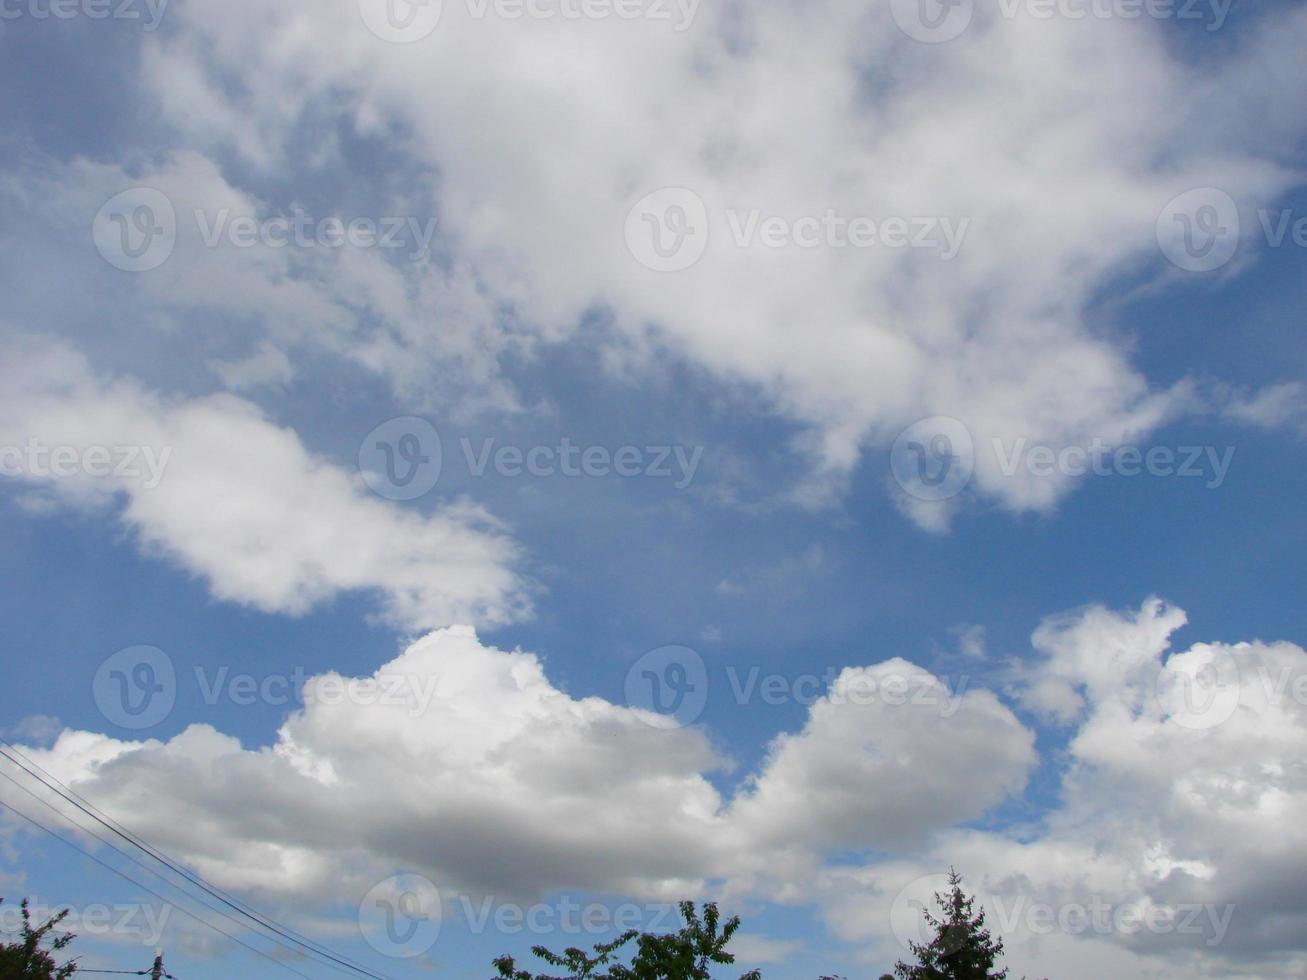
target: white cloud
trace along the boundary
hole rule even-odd
[[[950,629],[949,633],[957,639],[959,653],[964,657],[974,660],[984,660],[987,656],[987,629],[982,625],[976,624],[958,626]]]
[[[796,940],[783,940],[765,936],[746,933],[742,933],[731,941],[730,948],[740,964],[763,964],[783,962],[788,959],[803,948],[803,942]]]
[[[1198,976],[1297,977],[1307,961],[1300,924],[1307,909],[1298,883],[1307,852],[1307,783],[1298,761],[1307,727],[1307,651],[1288,643],[1197,644],[1168,654],[1169,636],[1185,622],[1184,612],[1153,598],[1136,611],[1116,613],[1097,606],[1046,620],[1033,636],[1039,656],[1027,673],[1025,701],[1076,726],[1060,769],[1061,799],[1037,824],[1000,833],[965,829],[945,833],[915,855],[894,861],[827,870],[820,886],[829,921],[837,933],[883,959],[905,954],[892,933],[891,911],[901,888],[957,864],[1008,946],[1007,962],[1024,973],[1072,978]],[[1142,926],[1132,909],[1158,917]],[[1043,920],[1044,908],[1063,919]]]
[[[1151,430],[1188,403],[1187,390],[1156,391],[1128,361],[1125,346],[1088,328],[1081,311],[1125,263],[1158,263],[1155,221],[1173,195],[1195,186],[1218,185],[1243,205],[1267,204],[1296,180],[1272,161],[1232,147],[1262,145],[1248,133],[1249,104],[1263,106],[1268,130],[1288,136],[1301,123],[1272,97],[1305,71],[1295,57],[1307,28],[1303,11],[1274,11],[1226,54],[1196,65],[1183,60],[1147,18],[1005,18],[980,10],[968,35],[947,46],[917,45],[895,28],[887,9],[841,3],[704,6],[688,32],[650,24],[478,19],[450,3],[432,36],[408,47],[381,43],[351,8],[297,2],[276,7],[226,0],[179,9],[171,32],[146,41],[145,82],[188,142],[264,169],[322,165],[297,158],[302,127],[312,119],[344,119],[369,139],[402,130],[387,148],[430,182],[453,268],[476,284],[476,303],[452,303],[438,339],[412,321],[422,308],[397,306],[381,333],[328,331],[331,342],[401,381],[428,358],[470,357],[488,385],[507,336],[491,309],[518,311],[520,337],[567,337],[587,311],[607,307],[626,336],[647,337],[767,396],[776,411],[811,427],[795,447],[812,460],[810,478],[793,499],[818,504],[843,484],[865,446],[886,446],[902,426],[931,415],[962,419],[981,448],[997,437],[1060,447],[1117,444]],[[967,238],[952,262],[926,249],[739,248],[732,242],[728,211],[757,209],[780,216],[942,216],[971,220]],[[628,255],[621,233],[633,202],[668,184],[690,188],[706,203],[711,236],[702,262],[676,275],[653,274]],[[979,452],[973,489],[1009,509],[1048,509],[1074,484],[1070,476],[1005,475],[991,453]],[[945,527],[952,507],[904,501],[907,512],[930,528]],[[1279,75],[1274,92],[1255,80]]]
[[[222,886],[308,899],[323,892],[342,893],[397,868],[425,873],[452,891],[515,897],[570,887],[672,899],[702,893],[715,881],[776,872],[758,859],[785,849],[796,867],[815,868],[824,850],[837,845],[871,846],[907,839],[979,814],[1019,787],[1032,758],[1029,733],[987,692],[967,693],[952,712],[882,698],[876,706],[837,702],[857,679],[912,675],[933,691],[934,677],[901,661],[844,673],[800,733],[780,738],[755,781],[730,805],[707,778],[729,766],[701,729],[669,727],[662,717],[593,697],[574,698],[552,686],[534,655],[483,646],[469,628],[450,628],[418,640],[367,682],[325,674],[306,683],[303,709],[288,717],[272,747],[253,751],[207,726],[193,725],[169,741],[124,742],[87,732],[65,731],[49,751],[32,750],[41,765],[157,844],[178,853]],[[957,753],[938,731],[950,732],[1000,761],[991,767]]]
[[[1299,382],[1289,382],[1276,385],[1254,392],[1231,391],[1226,393],[1228,400],[1223,408],[1223,415],[1235,421],[1272,429],[1291,424],[1307,435],[1307,387]]]
[[[1167,656],[1167,640],[1185,614],[1153,599],[1135,612],[1113,613],[1096,607],[1048,620],[1035,634],[1040,655],[1026,680],[1066,683],[1079,701],[1062,718],[1076,725],[1068,744],[1044,758],[1060,780],[1060,800],[1036,822],[997,831],[973,822],[1021,791],[1036,759],[1031,734],[989,690],[945,691],[937,679],[900,659],[844,671],[797,732],[778,736],[758,771],[727,797],[708,778],[730,767],[702,730],[672,728],[637,709],[567,695],[548,682],[538,657],[483,646],[468,628],[447,629],[418,640],[365,684],[327,674],[308,683],[305,707],[288,718],[271,748],[250,749],[206,726],[192,726],[168,742],[128,742],[66,730],[50,750],[29,750],[41,764],[119,819],[227,887],[263,893],[308,911],[320,895],[355,897],[395,870],[424,872],[450,892],[511,898],[578,888],[660,900],[706,895],[816,906],[852,955],[882,968],[905,952],[894,932],[917,922],[912,898],[925,898],[951,863],[964,872],[1008,946],[1008,963],[1032,976],[1293,976],[1303,963],[1301,872],[1307,853],[1307,788],[1298,760],[1307,722],[1307,651],[1285,643],[1198,644]],[[1171,674],[1203,678],[1202,665],[1229,659],[1237,668],[1197,703],[1174,699]],[[889,696],[889,678],[907,680],[904,704]],[[873,855],[866,864],[826,864],[853,853]],[[935,702],[913,697],[915,678]]]
[[[58,719],[52,716],[37,714],[23,718],[9,728],[7,733],[9,737],[39,744],[45,744],[53,740],[65,728]]]
[[[284,352],[265,341],[249,356],[230,361],[212,360],[208,364],[230,390],[239,390],[270,386],[284,387],[293,379],[295,371],[292,364]]]
[[[1087,704],[1138,694],[1156,678],[1160,655],[1168,648],[1170,635],[1187,621],[1185,613],[1155,598],[1148,600],[1137,613],[1122,615],[1098,606],[1047,618],[1032,635],[1032,646],[1043,655],[1036,670],[1030,671],[1022,698],[1027,707],[1065,723],[1075,721]]]
[[[483,647],[469,628],[453,628],[428,635],[378,671],[373,687],[353,683],[345,695],[344,679],[328,674],[307,682],[304,708],[286,720],[273,747],[246,751],[236,740],[200,724],[167,741],[123,742],[85,732],[65,732],[50,751],[30,753],[45,767],[143,835],[178,853],[222,886],[310,898],[328,886],[346,893],[370,874],[384,877],[397,867],[430,873],[445,888],[514,899],[565,882],[575,887],[613,887],[648,893],[693,891],[723,857],[713,853],[721,800],[703,774],[724,764],[700,730],[667,728],[639,711],[592,698],[574,699],[551,686],[535,656]]]
[[[768,563],[756,563],[740,569],[730,576],[719,581],[713,591],[721,597],[736,599],[761,595],[793,597],[802,594],[813,582],[829,575],[835,564],[823,546],[813,544],[800,555],[784,558]]]
[[[987,690],[952,692],[929,672],[897,658],[869,668],[848,668],[840,674],[825,697],[814,703],[803,731],[779,736],[772,743],[762,772],[733,804],[733,817],[769,863],[785,850],[796,847],[810,852],[838,848],[899,848],[919,845],[940,828],[977,817],[1005,798],[1019,794],[1036,759],[1032,734]]]
[[[230,350],[246,344],[244,354],[216,364],[232,389],[287,381],[301,351],[328,351],[384,376],[409,404],[422,407],[438,403],[451,411],[510,410],[518,406],[498,370],[497,358],[521,343],[470,267],[423,247],[440,223],[427,194],[395,195],[378,186],[350,208],[312,211],[296,201],[273,203],[231,183],[212,159],[184,145],[131,166],[89,160],[47,161],[37,176],[13,178],[11,191],[31,200],[32,220],[60,231],[83,253],[90,219],[119,194],[135,205],[143,187],[162,196],[149,199],[164,216],[169,207],[175,220],[159,224],[170,233],[156,236],[144,271],[107,276],[104,260],[74,273],[95,283],[103,300],[125,310],[136,310],[166,331],[202,318]],[[109,226],[103,254],[117,263],[116,227]],[[331,222],[371,224],[347,234],[332,231]],[[139,245],[142,239],[128,229],[128,244]]]
[[[254,404],[227,394],[181,401],[150,393],[127,381],[97,381],[78,353],[24,337],[6,345],[6,384],[0,396],[0,446],[7,446],[6,478],[32,486],[57,503],[121,507],[120,520],[134,532],[143,550],[165,556],[205,580],[214,596],[269,611],[299,614],[340,594],[355,591],[377,594],[386,620],[410,630],[461,621],[500,624],[523,616],[531,609],[525,584],[516,570],[520,552],[505,530],[481,508],[458,500],[423,514],[371,495],[356,475],[310,453],[294,433],[269,421]],[[50,457],[33,461],[24,452],[32,440],[48,451],[71,446],[82,460],[89,447],[103,447],[111,456],[111,467],[71,465],[58,475]],[[137,474],[117,475],[120,465]],[[136,454],[130,462],[121,446]]]

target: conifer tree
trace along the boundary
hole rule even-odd
[[[962,876],[950,868],[948,891],[934,895],[938,916],[927,909],[923,913],[935,936],[927,943],[909,943],[918,962],[913,965],[900,961],[896,964],[894,975],[899,980],[1006,980],[1008,969],[996,969],[996,965],[1003,952],[1002,939],[994,939],[985,925],[984,909],[975,910],[973,898],[964,894],[961,887]]]

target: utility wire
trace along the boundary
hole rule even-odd
[[[176,889],[185,897],[231,922],[238,927],[248,928],[221,909],[209,903],[201,897],[191,895],[175,883],[139,861],[113,844],[101,837],[92,830],[79,824],[50,803],[19,783],[11,776],[0,770],[0,777],[12,783],[21,791],[54,813],[58,817],[94,839],[103,846],[111,850],[135,864],[168,886]],[[293,954],[303,955],[285,943],[281,943],[273,937],[265,937],[256,933],[262,938],[270,938],[273,943]],[[186,912],[185,908],[150,890],[155,895],[174,907]],[[336,969],[332,964],[321,964]]]
[[[196,915],[184,907],[173,903],[157,892],[118,869],[78,846],[8,803],[0,801],[0,806],[109,871],[171,906],[175,907],[185,915],[210,928],[248,950],[284,969],[308,980],[312,978],[272,955],[249,944],[222,929],[213,923]],[[38,799],[42,803],[53,810],[54,808]]]
[[[281,928],[274,921],[209,884],[151,846],[137,835],[118,824],[17,749],[13,744],[0,737],[0,744],[8,747],[8,752],[0,747],[0,756],[4,756],[54,792],[121,838],[203,890],[238,913],[266,929],[309,951],[374,980],[389,980],[350,960],[337,956],[329,949],[290,930]],[[18,756],[44,776],[38,775],[14,757]]]
[[[348,959],[337,955],[321,944],[307,939],[287,927],[283,929],[273,920],[223,892],[192,873],[130,831],[118,824],[18,750],[13,744],[0,737],[0,744],[8,749],[0,748],[0,755],[26,772],[48,789],[58,795],[120,838],[142,851],[237,913],[311,953],[328,960],[338,968],[343,968],[373,980],[390,980],[383,975],[375,973]],[[34,772],[24,761],[39,772]],[[134,861],[130,855],[123,855]]]

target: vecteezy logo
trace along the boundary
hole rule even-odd
[[[93,695],[96,705],[107,720],[123,728],[135,730],[147,729],[161,723],[171,712],[176,702],[176,677],[173,663],[166,653],[154,646],[134,646],[119,651],[108,658],[99,666],[93,681]]]
[[[895,937],[905,950],[912,951],[912,943],[927,945],[937,940],[936,931],[924,916],[927,911],[938,916],[939,910],[935,907],[934,898],[936,893],[947,894],[951,888],[949,875],[941,873],[919,876],[899,890],[890,905],[890,926]],[[947,954],[957,950],[965,940],[965,934],[960,934],[955,937],[947,932],[942,936],[941,952]]]
[[[370,432],[360,447],[358,459],[359,469],[366,484],[377,494],[392,500],[403,501],[416,499],[430,492],[439,479],[442,465],[442,445],[438,433],[428,421],[415,417],[400,417],[382,424]]]
[[[626,673],[625,692],[628,705],[670,718],[680,727],[691,725],[702,713],[707,703],[708,683],[706,666],[701,656],[689,647],[670,645],[651,650],[638,659]]]
[[[359,926],[364,939],[382,955],[406,959],[418,957],[430,950],[438,938],[442,920],[442,909],[439,891],[430,880],[418,874],[400,874],[380,882],[368,892],[359,907]]]
[[[130,272],[146,272],[159,267],[170,257],[176,244],[177,224],[174,206],[168,197],[154,188],[138,187],[117,194],[100,208],[92,222],[92,238],[101,256],[116,268]]]
[[[970,433],[962,423],[950,417],[938,416],[919,421],[902,432],[891,448],[891,470],[895,480],[904,491],[915,498],[927,501],[940,501],[954,497],[968,485],[974,472],[974,446]]]
[[[442,15],[442,0],[359,0],[359,10],[365,24],[372,33],[383,41],[400,44],[414,43],[428,37],[436,28]]]
[[[1170,719],[1185,729],[1206,730],[1222,724],[1234,714],[1240,702],[1241,679],[1238,665],[1228,651],[1216,648],[1198,648],[1188,652],[1171,656],[1157,676],[1155,687],[1158,702]]]
[[[696,193],[686,188],[666,187],[647,195],[634,205],[627,216],[624,232],[627,247],[634,258],[649,269],[661,272],[674,272],[689,268],[701,259],[708,245],[709,227],[706,204]]]
[[[1157,238],[1163,254],[1171,263],[1184,270],[1194,272],[1208,272],[1222,267],[1233,258],[1240,240],[1240,217],[1236,203],[1227,193],[1217,188],[1203,187],[1187,191],[1172,199],[1163,210],[1157,221]]]
[[[959,37],[969,26],[974,12],[974,0],[891,0],[891,14],[898,27],[908,36],[915,40],[927,43],[943,43]]]

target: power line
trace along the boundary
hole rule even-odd
[[[324,965],[353,972],[373,980],[390,980],[383,975],[372,972],[353,961],[335,954],[328,948],[289,929],[280,927],[275,921],[211,885],[147,843],[139,836],[124,828],[26,756],[5,739],[0,738],[0,744],[8,748],[0,748],[0,755],[105,828],[250,921],[314,955],[330,961]],[[113,848],[157,877],[161,876],[121,850]],[[205,902],[206,906],[233,921],[231,917]],[[17,759],[15,755],[39,770],[39,774]]]
[[[180,980],[168,972],[162,972],[162,956],[160,955],[156,960],[155,968],[148,970],[131,971],[125,970],[97,969],[84,968],[79,965],[75,972],[77,973],[149,976],[153,975],[156,969],[161,972],[158,974],[167,980]]]
[[[213,912],[239,927],[249,928],[224,911],[200,897],[188,893],[176,883],[170,880],[105,839],[89,828],[82,826],[65,814],[61,813],[57,807],[47,801],[42,799],[29,789],[18,783],[12,776],[0,771],[0,777],[13,784],[21,791],[79,830],[91,837],[103,846],[111,850],[130,861],[168,886],[176,889],[185,897],[199,904],[209,911]],[[291,946],[278,940],[274,937],[260,937],[270,939],[275,945],[284,949],[293,954],[304,955]],[[187,914],[191,914],[183,907],[170,902],[157,892],[147,888],[150,893]],[[318,964],[337,970],[341,969],[330,963]],[[204,922],[212,927],[211,923],[192,915],[198,921]],[[216,930],[231,938],[235,938],[223,930]],[[254,947],[241,943],[248,948],[254,951]],[[298,971],[292,970],[300,975],[306,976]]]
[[[61,812],[52,804],[42,799],[29,789],[23,786],[6,773],[0,771],[0,777],[15,785],[18,789],[71,825],[94,839],[103,846],[111,850],[130,861],[168,886],[176,889],[185,897],[196,902],[206,909],[219,915],[238,926],[243,925],[229,915],[201,898],[188,894],[176,884],[101,837],[92,830],[77,823]],[[164,898],[155,891],[149,891],[170,905],[186,913],[186,909]],[[271,940],[277,945],[293,953],[298,952],[289,946],[278,942],[275,938]]]
[[[222,929],[213,923],[201,918],[182,906],[176,905],[157,892],[118,869],[96,857],[16,808],[10,803],[0,801],[0,806],[102,867],[171,906],[175,907],[185,915],[210,928],[248,950],[307,980],[313,979],[266,952],[251,945]],[[37,799],[53,811],[52,806]]]
[[[226,906],[265,929],[312,953],[372,980],[389,980],[348,959],[337,956],[331,950],[288,929],[280,928],[274,921],[209,884],[148,844],[141,838],[114,821],[17,749],[13,744],[0,737],[0,744],[8,747],[8,752],[0,747],[0,754],[25,771],[48,789],[60,796],[118,836],[212,896]],[[45,779],[11,756],[17,755],[43,774]]]

